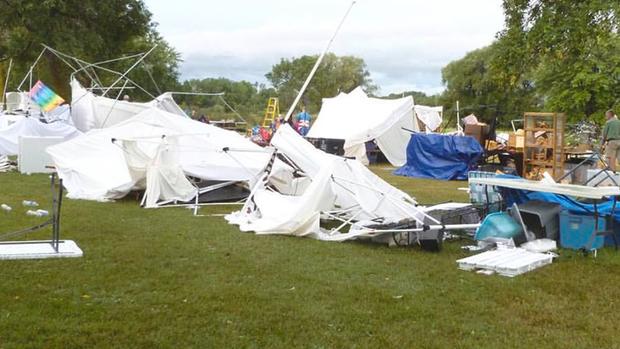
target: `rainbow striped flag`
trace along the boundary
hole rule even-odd
[[[66,101],[58,95],[51,89],[44,84],[39,80],[31,89],[28,94],[31,99],[45,112],[49,112]]]

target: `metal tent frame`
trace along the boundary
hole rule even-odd
[[[74,257],[81,257],[83,254],[82,250],[71,240],[61,240],[60,235],[60,228],[61,214],[63,190],[62,179],[58,179],[54,172],[50,177],[50,185],[52,209],[50,218],[44,222],[29,228],[11,232],[0,234],[0,240],[4,240],[11,237],[22,235],[41,230],[48,227],[52,228],[50,240],[16,241],[4,241],[0,242],[0,260],[5,259],[32,259]]]

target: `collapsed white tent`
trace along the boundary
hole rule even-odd
[[[98,96],[81,86],[77,80],[72,79],[70,83],[72,92],[71,115],[74,123],[78,129],[84,132],[94,129],[109,127],[129,119],[141,112],[154,107],[177,115],[186,116],[182,110],[176,103],[170,93],[165,93],[159,96],[150,102],[144,103],[131,102]]]
[[[14,122],[7,127],[0,130],[0,155],[17,155],[19,147],[19,137],[59,137],[69,140],[82,134],[74,127],[66,123],[60,121],[51,123],[44,123],[33,117],[29,117],[21,116]],[[0,115],[0,118],[5,117]]]
[[[282,162],[276,162],[270,172],[263,175],[263,180],[256,185],[241,211],[230,214],[225,218],[232,224],[239,225],[241,231],[253,231],[259,234],[280,234],[311,237],[322,240],[341,241],[364,236],[375,236],[374,232],[363,228],[363,222],[371,224],[412,220],[421,226],[426,218],[438,223],[417,206],[413,198],[381,179],[358,161],[329,154],[315,148],[287,125],[282,125],[272,139],[272,144],[282,158]],[[343,222],[337,229],[327,230],[320,227],[321,216]],[[352,228],[346,233],[340,232],[346,225]]]
[[[185,174],[207,180],[228,181],[248,181],[253,184],[264,168],[270,157],[269,153],[238,134],[155,108],[150,108],[125,121],[108,128],[92,130],[82,136],[47,149],[68,192],[68,197],[95,200],[105,200],[121,198],[134,188],[147,188],[147,194],[155,195],[147,206],[158,200],[178,199],[187,200],[189,188]]]
[[[12,113],[6,113],[0,112],[0,130],[6,129],[8,127],[18,121],[22,120],[22,119],[26,116],[20,113],[18,114]]]
[[[414,102],[411,96],[398,99],[382,99],[368,97],[360,86],[349,93],[340,93],[337,97],[323,99],[321,109],[307,136],[311,138],[344,139],[345,156],[354,157],[367,164],[365,142],[375,140],[377,144],[390,163],[395,166],[403,166],[406,162],[406,149],[411,133],[403,129],[418,131],[418,127],[413,112]]]

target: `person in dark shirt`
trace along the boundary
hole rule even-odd
[[[602,144],[605,145],[605,154],[608,159],[610,169],[615,172],[616,170],[616,163],[619,159],[620,155],[620,121],[615,114],[613,110],[608,110],[605,115],[607,120],[604,127],[602,134]]]
[[[202,122],[208,124],[210,124],[210,120],[209,119],[206,115],[206,114],[202,113],[198,120],[200,122]]]

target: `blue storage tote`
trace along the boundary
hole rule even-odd
[[[595,220],[594,215],[574,214],[564,210],[560,212],[560,244],[562,248],[581,249],[586,248],[586,246],[590,240],[591,236],[595,229]],[[598,249],[603,247],[605,236],[599,235],[594,238],[591,249]],[[598,216],[598,231],[604,231],[606,228],[606,218]]]

